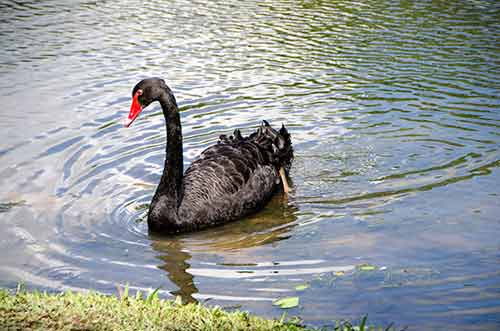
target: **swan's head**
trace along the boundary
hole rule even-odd
[[[157,78],[148,78],[142,80],[137,84],[135,86],[132,91],[132,102],[128,116],[125,120],[124,125],[125,127],[129,127],[136,118],[137,118],[141,111],[154,101],[159,101],[162,96],[167,92],[171,93],[170,90],[163,79]]]

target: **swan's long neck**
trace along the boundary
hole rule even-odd
[[[167,142],[166,153],[166,157],[163,175],[162,176],[161,183],[165,183],[167,189],[166,193],[176,200],[177,203],[176,208],[178,207],[182,198],[183,157],[182,132],[181,128],[180,117],[177,105],[175,99],[171,93],[164,100],[160,100],[166,122]]]
[[[163,173],[155,194],[151,203],[148,219],[149,227],[158,229],[171,226],[175,223],[179,222],[177,211],[182,199],[183,156],[182,135],[180,117],[175,98],[170,90],[165,90],[159,99],[164,115],[166,123],[167,142],[165,163]]]

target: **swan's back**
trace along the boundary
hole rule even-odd
[[[237,129],[231,137],[222,136],[217,144],[206,149],[191,165],[186,171],[183,180],[183,195],[179,211],[179,219],[183,221],[183,227],[188,226],[193,230],[203,227],[222,223],[230,221],[255,211],[264,205],[272,195],[280,182],[278,171],[280,167],[289,168],[293,156],[293,152],[289,135],[284,127],[279,131],[272,129],[266,121],[254,134],[243,138]]]

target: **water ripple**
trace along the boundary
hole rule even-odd
[[[453,329],[458,322],[461,329],[488,328],[492,316],[498,313],[493,301],[499,299],[488,279],[498,282],[498,193],[500,127],[498,6],[495,1],[431,2],[387,2],[261,1],[257,3],[226,1],[132,1],[57,1],[3,1],[0,5],[0,94],[5,113],[0,124],[0,214],[7,230],[0,237],[0,247],[14,253],[0,256],[0,286],[12,286],[21,280],[46,289],[95,289],[108,293],[116,293],[116,284],[130,283],[130,289],[141,290],[162,286],[161,295],[180,295],[186,300],[244,301],[245,309],[272,316],[281,314],[268,304],[279,295],[295,293],[294,285],[307,283],[312,286],[301,295],[301,317],[318,327],[328,322],[324,317],[353,318],[369,313],[378,322],[417,325],[416,329]],[[149,202],[163,170],[165,147],[164,119],[158,105],[149,107],[129,130],[120,124],[130,105],[130,89],[139,79],[149,76],[165,77],[179,101],[183,126],[185,166],[221,135],[238,128],[248,135],[265,119],[274,125],[286,124],[292,134],[296,155],[291,175],[294,189],[290,197],[276,196],[261,213],[223,227],[171,238],[149,234],[145,220]],[[371,274],[363,273],[356,266],[366,262],[381,267]],[[394,300],[404,300],[404,304],[393,306]],[[456,323],[445,317],[454,314]]]

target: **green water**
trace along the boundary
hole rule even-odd
[[[495,330],[500,328],[500,201],[500,92],[500,7],[496,1],[261,1],[135,1],[2,1],[0,8],[0,286],[14,288],[18,282],[47,290],[92,289],[115,294],[117,285],[130,284],[131,291],[160,287],[161,297],[182,296],[184,300],[244,309],[269,317],[280,317],[283,311],[271,303],[279,297],[300,296],[300,305],[286,313],[299,316],[310,326],[333,326],[332,319],[353,319],[368,314],[370,321],[383,325],[409,326],[409,330]],[[204,149],[238,127],[247,135],[265,119],[275,126],[284,123],[291,132],[296,154],[291,176],[294,191],[287,197],[278,194],[261,213],[226,226],[172,238],[148,236],[144,215],[162,171],[165,145],[164,120],[158,105],[144,112],[131,128],[124,130],[120,121],[127,115],[132,87],[140,78],[162,76],[174,90],[181,109],[186,167]],[[305,283],[310,287],[300,292],[294,288]]]

